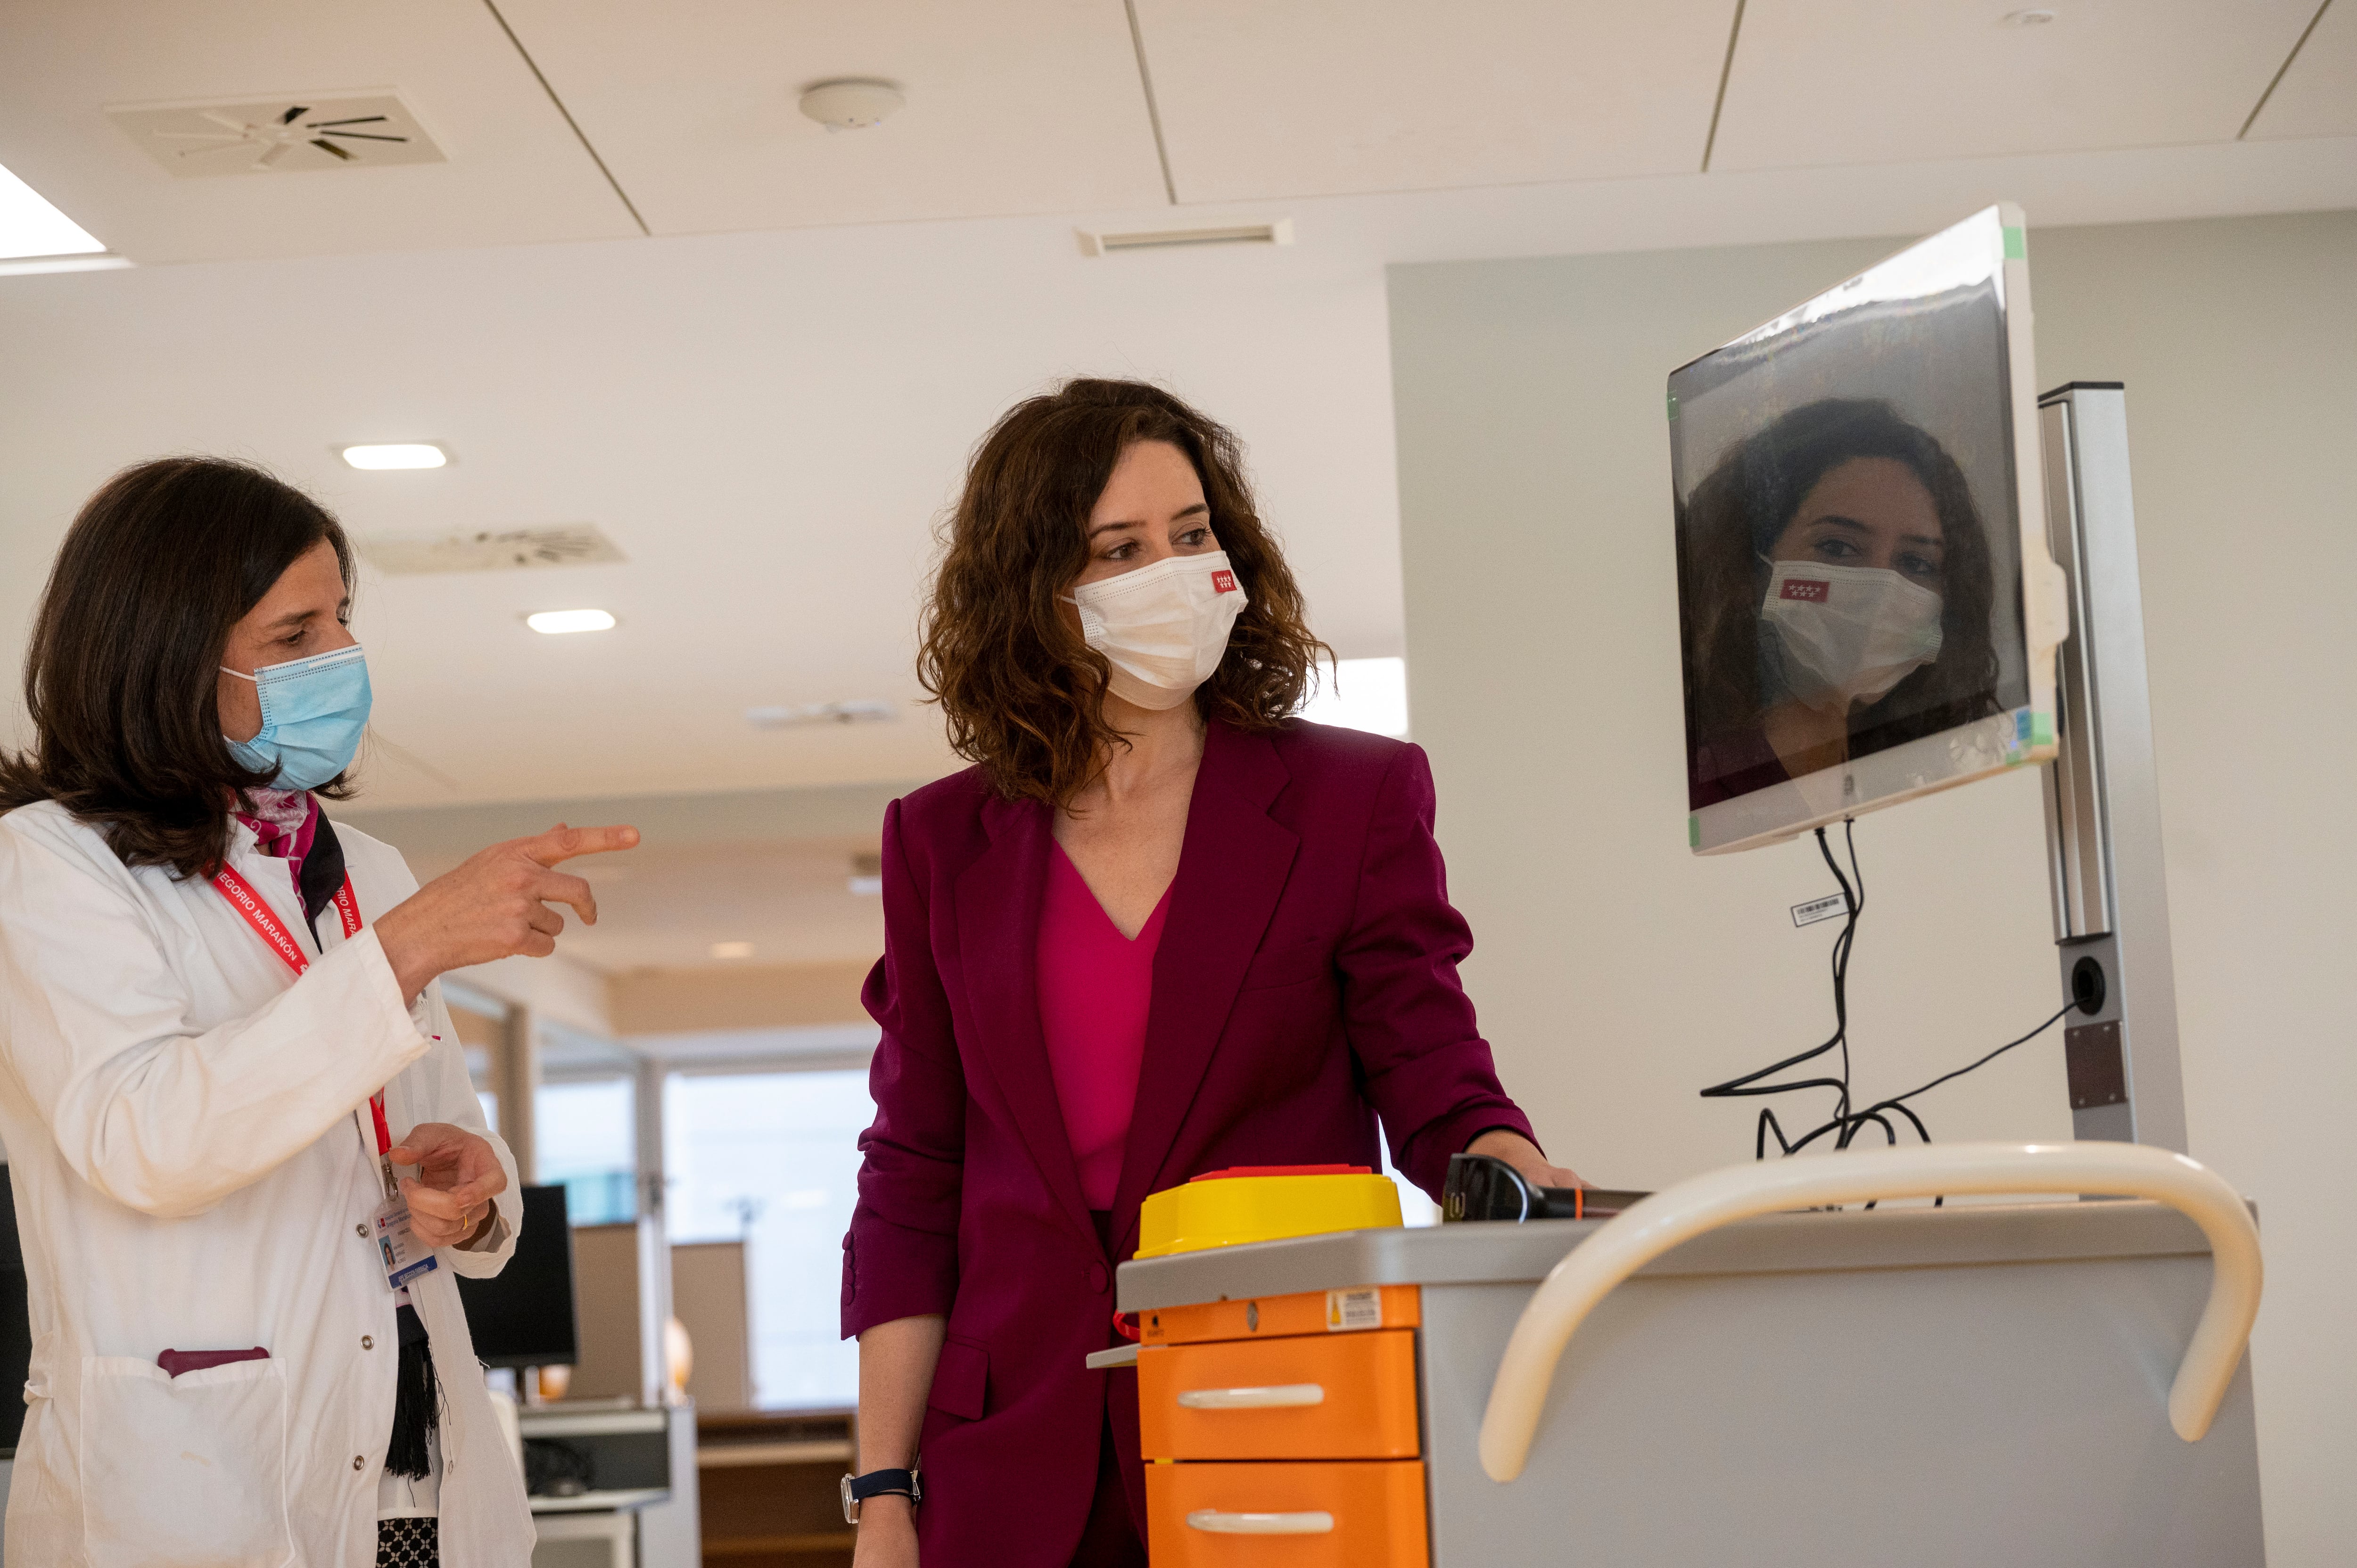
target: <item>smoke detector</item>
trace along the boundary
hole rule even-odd
[[[446,156],[395,93],[379,91],[237,102],[117,106],[104,112],[175,178],[446,162]]]
[[[905,102],[903,92],[890,83],[871,80],[842,80],[819,83],[803,91],[798,102],[803,115],[824,125],[830,133],[863,129],[877,124],[901,108]]]
[[[593,524],[576,524],[422,537],[382,536],[360,542],[361,553],[386,574],[396,575],[527,569],[627,561],[627,557]]]

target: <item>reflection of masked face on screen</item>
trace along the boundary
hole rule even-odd
[[[1812,488],[1769,552],[1770,578],[1760,612],[1770,685],[1803,704],[1845,718],[1855,704],[1878,703],[1898,682],[1937,659],[1943,641],[1944,530],[1930,489],[1902,460],[1862,456],[1841,461]]]
[[[1690,493],[1681,522],[1687,618],[1689,695],[1697,794],[1717,799],[1818,769],[1996,712],[1996,667],[1991,634],[1996,585],[1989,540],[1963,471],[1939,441],[1879,400],[1824,398],[1790,410],[1731,446]]]

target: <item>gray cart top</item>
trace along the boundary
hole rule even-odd
[[[1721,1228],[1684,1243],[1640,1272],[1640,1276],[1912,1268],[2209,1253],[2208,1242],[2193,1221],[2167,1205],[2143,1201],[2039,1203],[1813,1212],[1767,1216]],[[1125,1312],[1357,1286],[1534,1283],[1607,1219],[1469,1223],[1338,1232],[1127,1262],[1117,1271],[1117,1307]]]

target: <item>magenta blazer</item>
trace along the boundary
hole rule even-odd
[[[1414,745],[1294,720],[1268,736],[1210,725],[1155,972],[1142,1073],[1105,1248],[1083,1203],[1038,1017],[1035,944],[1052,836],[1045,805],[998,799],[976,768],[933,783],[890,806],[881,833],[887,947],[863,997],[883,1031],[870,1075],[877,1117],[864,1136],[858,1201],[844,1246],[843,1333],[912,1315],[946,1314],[948,1329],[921,1431],[921,1546],[927,1567],[1067,1568],[1090,1507],[1108,1411],[1141,1537],[1145,1518],[1134,1371],[1088,1371],[1082,1359],[1113,1343],[1113,1267],[1135,1251],[1141,1199],[1204,1172],[1237,1165],[1379,1162],[1379,1116],[1405,1176],[1437,1196],[1449,1157],[1489,1128],[1531,1129],[1501,1088],[1457,973],[1471,936],[1447,897],[1428,761]]]

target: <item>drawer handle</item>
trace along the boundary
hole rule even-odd
[[[1313,1382],[1286,1385],[1183,1391],[1177,1395],[1177,1403],[1183,1408],[1198,1410],[1222,1410],[1294,1408],[1320,1405],[1326,1398],[1322,1386]]]
[[[1321,1510],[1289,1512],[1232,1512],[1204,1509],[1192,1510],[1186,1515],[1186,1522],[1190,1529],[1207,1533],[1245,1535],[1303,1535],[1332,1533],[1336,1524],[1332,1513]]]

